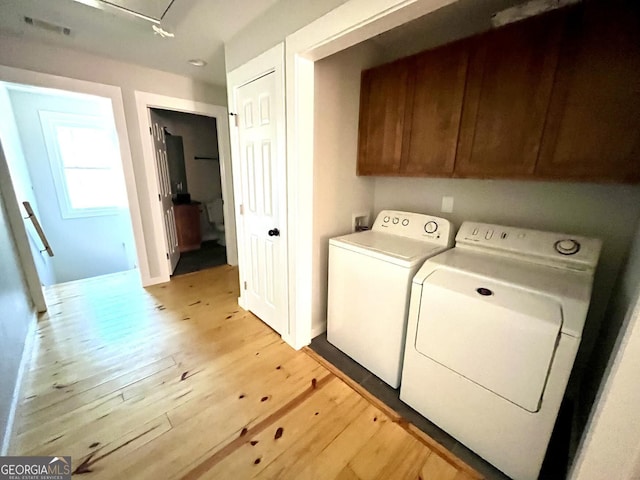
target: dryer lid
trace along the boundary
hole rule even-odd
[[[407,268],[412,267],[422,262],[427,258],[447,249],[447,247],[427,241],[416,240],[382,232],[372,231],[365,231],[331,239],[329,244],[378,258],[385,261]]]
[[[439,269],[428,276],[423,285],[415,344],[417,351],[479,385],[531,412],[538,411],[562,323],[562,307],[556,300],[520,288],[462,272]]]

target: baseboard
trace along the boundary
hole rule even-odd
[[[245,300],[243,296],[241,294],[238,298],[238,304],[242,309],[247,310],[248,310],[248,308],[245,302]]]
[[[311,333],[311,339],[312,339],[325,332],[326,332],[327,328],[326,322],[319,325],[312,326]]]
[[[15,385],[6,426],[0,450],[0,456],[8,456],[12,442],[13,431],[18,405],[23,389],[23,379],[24,373],[30,362],[33,351],[35,340],[37,321],[37,314],[34,309],[30,322],[29,328],[26,337]]]
[[[161,276],[157,276],[155,277],[141,278],[141,282],[143,287],[147,287],[163,283],[165,283],[170,281],[170,277]]]
[[[310,338],[301,339],[294,334],[289,334],[285,333],[281,335],[282,340],[290,346],[295,350],[299,350],[309,345],[311,340]]]

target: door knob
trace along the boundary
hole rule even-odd
[[[275,228],[270,230],[269,229],[268,234],[270,236],[280,236],[280,232],[278,228]]]

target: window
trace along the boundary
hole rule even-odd
[[[127,207],[126,194],[116,133],[111,119],[96,116],[69,114],[57,112],[39,111],[40,117],[57,195],[63,218],[83,217],[114,214]]]

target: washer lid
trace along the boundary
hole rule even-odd
[[[538,411],[562,323],[562,308],[556,300],[513,286],[493,281],[474,275],[439,268],[426,278],[423,286],[415,345],[417,351],[479,385],[531,412]]]
[[[426,241],[421,241],[376,231],[364,231],[330,239],[330,245],[351,250],[355,252],[367,255],[407,268],[412,267],[422,262],[427,258],[447,249],[447,247]]]

